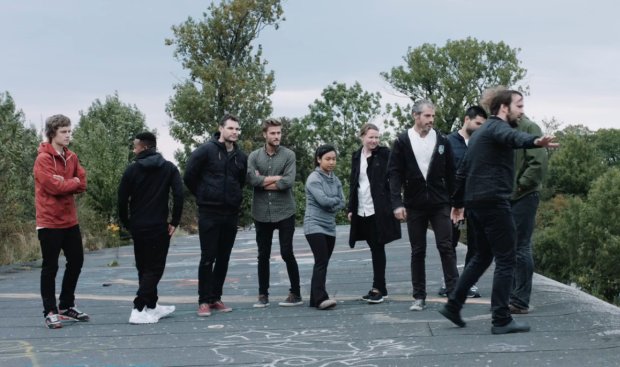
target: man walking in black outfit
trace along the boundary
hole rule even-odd
[[[130,324],[143,324],[156,323],[161,318],[169,315],[175,310],[175,306],[165,306],[157,304],[158,298],[157,286],[164,272],[171,237],[180,221],[183,205],[183,189],[180,175],[176,166],[162,157],[156,150],[156,136],[149,132],[136,134],[133,151],[136,155],[135,162],[128,166],[121,180],[118,191],[118,207],[121,223],[130,230],[133,238],[136,267],[138,271],[139,286],[129,320]],[[173,198],[172,217],[169,223],[169,194],[172,189]]]
[[[189,158],[183,180],[191,193],[195,196],[199,211],[199,234],[201,253],[198,274],[199,305],[197,315],[203,317],[210,316],[213,309],[222,312],[232,312],[231,308],[226,306],[221,299],[230,256],[236,236],[240,209],[242,201],[242,189],[245,183],[247,167],[247,157],[236,144],[240,131],[238,119],[232,115],[226,115],[219,121],[219,132],[210,140],[196,149]]]
[[[457,173],[453,208],[451,215],[453,222],[463,219],[463,208],[467,206],[468,216],[476,236],[477,251],[461,275],[454,291],[449,294],[448,303],[438,311],[458,326],[464,327],[465,323],[460,316],[460,311],[466,299],[467,293],[495,259],[495,268],[491,298],[493,334],[501,334],[530,331],[529,325],[512,320],[508,305],[512,285],[515,260],[516,233],[515,224],[511,210],[510,200],[513,189],[514,169],[514,148],[557,147],[551,136],[537,137],[514,129],[523,113],[523,95],[517,91],[507,90],[498,93],[491,102],[490,111],[492,115],[486,122],[471,138],[466,156]]]

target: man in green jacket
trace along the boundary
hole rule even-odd
[[[515,151],[515,178],[514,189],[511,200],[512,211],[517,231],[516,264],[514,273],[513,288],[511,293],[509,307],[512,314],[525,314],[529,312],[529,305],[532,286],[533,268],[532,244],[531,240],[535,224],[535,217],[539,202],[539,192],[542,186],[542,182],[547,169],[547,149],[521,149]],[[539,126],[523,114],[516,129],[537,136],[543,135]]]

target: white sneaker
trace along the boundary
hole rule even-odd
[[[424,310],[426,306],[425,301],[426,300],[420,299],[415,299],[409,309],[409,310],[414,311],[420,311]]]
[[[150,313],[146,307],[142,311],[136,310],[138,309],[133,309],[130,316],[129,321],[130,324],[150,324],[157,323],[159,319],[152,310]]]
[[[156,304],[156,307],[153,309],[148,309],[148,312],[152,313],[159,319],[164,318],[168,316],[173,313],[176,309],[174,305],[167,306],[165,305]]]

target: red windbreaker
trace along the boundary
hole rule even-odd
[[[39,147],[33,170],[35,182],[35,194],[36,224],[37,228],[69,228],[78,224],[77,211],[74,198],[74,194],[86,191],[86,172],[80,164],[77,155],[65,147],[63,157],[54,149],[51,143],[43,142]],[[53,175],[62,176],[64,180],[56,179]],[[75,182],[74,177],[78,177],[80,182]]]

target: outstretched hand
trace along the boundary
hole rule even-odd
[[[534,144],[541,147],[556,148],[560,146],[559,143],[555,143],[555,137],[553,136],[548,136],[548,135],[536,139],[534,140]]]

